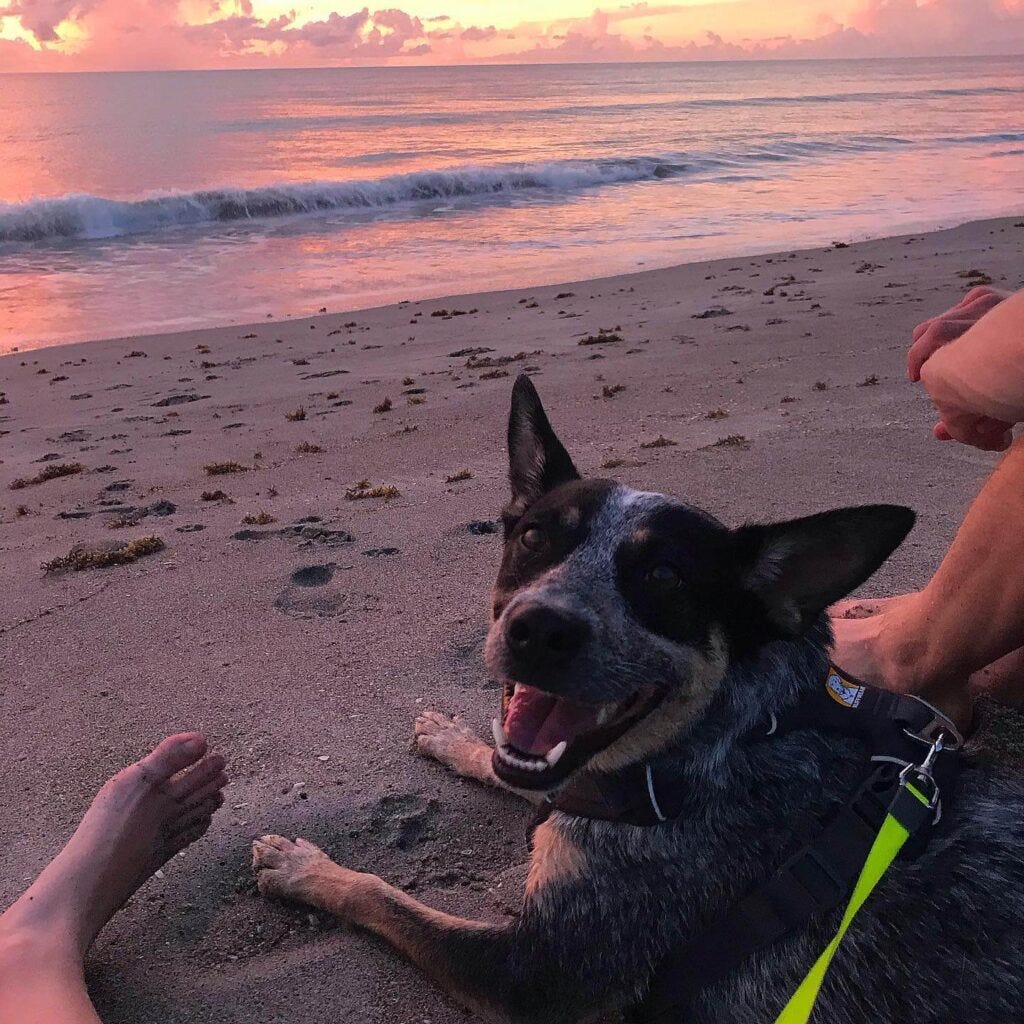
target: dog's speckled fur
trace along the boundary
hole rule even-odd
[[[544,681],[544,688],[579,699],[610,699],[656,677],[670,696],[604,753],[605,766],[639,758],[666,765],[693,797],[685,817],[650,828],[556,814],[541,827],[521,918],[506,926],[490,926],[437,914],[372,876],[347,871],[308,845],[267,836],[255,844],[254,861],[262,891],[306,900],[384,937],[487,1021],[580,1022],[639,1001],[662,957],[775,869],[794,822],[826,812],[844,799],[859,773],[864,753],[854,741],[807,729],[756,745],[736,742],[771,710],[778,710],[824,682],[828,636],[824,605],[860,583],[898,542],[910,522],[892,511],[862,510],[779,527],[729,531],[708,516],[661,496],[636,494],[609,482],[581,483],[542,412],[531,385],[518,382],[510,428],[513,500],[506,512],[507,543],[513,546],[530,516],[552,524],[566,549],[543,565],[508,548],[496,589],[487,660],[499,676],[515,674],[501,631],[523,593],[567,607],[588,621],[590,638],[581,657]],[[1019,786],[1002,785],[970,766],[927,851],[915,862],[897,862],[855,921],[826,978],[813,1019],[821,1024],[1003,1024],[1024,1019],[1024,854],[1024,807]],[[837,928],[839,913],[753,958],[724,981],[706,989],[684,1024],[760,1024],[772,1021]],[[664,623],[630,587],[628,544],[650,545],[652,517],[667,515],[702,542],[687,557],[688,583],[702,597],[686,624]],[[498,783],[487,767],[486,746],[434,712],[417,721],[418,748],[478,781]]]

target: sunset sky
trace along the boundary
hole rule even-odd
[[[346,5],[345,0],[0,0],[0,71],[272,67],[351,65],[810,57],[837,57],[1024,53],[1024,0],[681,0],[595,7],[594,0],[404,0],[396,7]]]

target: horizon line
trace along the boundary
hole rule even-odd
[[[134,74],[244,73],[256,71],[303,71],[408,70],[462,68],[582,66],[624,66],[657,64],[670,65],[761,63],[804,63],[931,60],[936,58],[964,60],[995,60],[1011,58],[1024,58],[1024,51],[998,54],[941,53],[922,55],[837,56],[833,57],[774,57],[768,56],[734,57],[709,57],[705,58],[589,61],[563,60],[512,61],[490,60],[454,63],[380,64],[336,64],[280,66],[224,67],[113,68],[95,69],[0,71],[0,76]]]

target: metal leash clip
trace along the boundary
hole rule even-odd
[[[938,755],[948,746],[947,737],[952,741],[952,748],[956,750],[957,738],[943,731],[939,731],[920,765],[908,764],[901,771],[899,777],[901,785],[906,786],[913,784],[927,800],[930,808],[935,808],[939,801],[939,788],[934,778],[932,769]]]
[[[958,750],[963,747],[965,739],[951,719],[927,701],[916,695],[907,695],[918,705],[927,710],[931,716],[930,721],[921,729],[914,731],[908,728],[904,728],[905,735],[925,745],[930,745],[939,737],[943,738],[943,749],[950,750]]]

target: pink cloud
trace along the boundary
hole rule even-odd
[[[63,21],[80,19],[96,7],[99,0],[15,0],[6,6],[0,5],[0,16],[12,16],[17,18],[23,28],[34,36],[40,43],[51,42],[58,40],[56,29]]]
[[[182,22],[178,0],[0,0],[0,15],[14,17],[43,47],[39,54],[23,44],[0,41],[0,69],[35,68],[235,67],[410,62],[429,54],[433,62],[560,61],[649,61],[807,57],[847,57],[958,53],[1004,53],[1024,50],[1024,0],[863,0],[848,16],[820,13],[802,34],[781,33],[770,39],[750,39],[727,32],[723,25],[742,23],[743,0],[735,5],[699,8],[672,3],[633,3],[596,9],[587,17],[501,27],[462,24],[444,14],[421,19],[398,7],[336,11],[304,23],[295,12],[264,20],[254,13],[252,0],[208,0],[209,21],[192,25]],[[57,47],[62,23],[75,22],[86,41],[78,54],[66,55]],[[710,23],[680,40],[680,24],[694,25],[695,11],[703,12]]]
[[[528,49],[502,55],[500,59],[522,61],[636,61],[871,57],[954,54],[1004,54],[1024,51],[1024,2],[1020,0],[864,0],[845,24],[827,13],[817,17],[817,34],[806,37],[783,35],[768,39],[729,39],[709,27],[700,37],[683,42],[665,43],[647,29],[639,39],[611,29],[613,23],[682,9],[674,5],[650,6],[635,4],[609,12],[597,10],[589,17],[559,22],[559,31],[538,39]]]
[[[345,17],[333,11],[326,19],[310,22],[299,28],[282,27],[279,32],[272,33],[278,40],[293,44],[305,43],[318,48],[357,48],[359,44],[359,34],[366,27],[373,24],[368,8],[363,9]]]
[[[927,0],[919,3],[914,0],[865,0],[864,4],[851,18],[850,28],[879,43],[886,53],[925,54],[938,51],[965,53],[995,51],[1008,52],[1024,44],[1024,10],[1012,0]]]
[[[461,39],[469,41],[481,41],[493,39],[498,35],[497,29],[493,25],[485,27],[472,26],[463,30],[460,34]]]
[[[296,25],[294,14],[287,14],[268,21],[245,15],[234,15],[197,25],[181,26],[178,30],[183,37],[202,48],[213,48],[222,55],[252,53],[256,44],[277,44],[293,55],[307,49],[338,55],[347,60],[379,59],[395,56],[413,56],[430,52],[422,20],[399,9],[390,8],[374,12],[365,7],[345,16],[332,11],[326,18]]]

